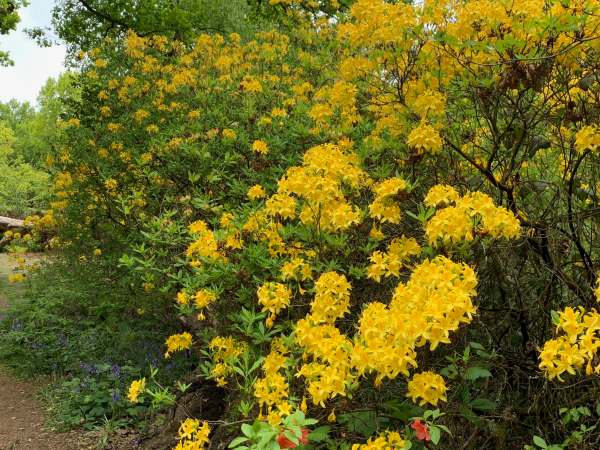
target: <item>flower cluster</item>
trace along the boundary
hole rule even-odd
[[[198,238],[188,246],[186,253],[188,257],[192,259],[192,264],[200,262],[195,258],[219,259],[224,257],[218,250],[218,244],[213,232],[208,227],[205,221],[199,220],[189,225],[189,231]]]
[[[144,393],[146,388],[146,382],[145,378],[143,378],[138,380],[134,380],[130,385],[128,393],[128,399],[133,403],[137,403],[140,395]]]
[[[476,234],[494,237],[503,237],[509,239],[518,237],[520,233],[520,223],[513,213],[501,207],[497,207],[489,196],[480,192],[471,192],[459,198],[453,189],[442,186],[435,186],[426,197],[427,205],[434,206],[446,203],[452,204],[442,209],[438,209],[431,219],[425,224],[425,233],[429,242],[435,245],[442,243],[453,243],[472,240]]]
[[[10,273],[12,274],[8,274],[7,278],[9,283],[13,284],[14,283],[20,283],[26,280],[26,275],[23,273]]]
[[[206,421],[201,423],[198,419],[188,418],[181,423],[178,432],[179,442],[173,450],[203,450],[209,442],[210,426]]]
[[[380,384],[385,378],[394,379],[400,374],[409,376],[409,367],[417,367],[415,347],[429,344],[432,351],[441,343],[450,343],[449,334],[459,328],[461,323],[469,323],[476,309],[471,300],[474,295],[477,281],[473,270],[466,265],[455,263],[445,257],[439,256],[432,260],[427,260],[416,267],[407,283],[399,283],[388,306],[380,302],[369,303],[360,315],[359,326],[352,352],[352,361],[359,374],[376,372],[375,384]]]
[[[419,405],[422,406],[428,403],[437,406],[439,401],[447,401],[446,392],[447,388],[443,378],[439,375],[430,371],[414,374],[408,385],[408,391],[407,395],[415,403],[419,399]]]
[[[252,149],[253,151],[259,154],[266,155],[268,152],[268,147],[267,143],[261,140],[256,140],[253,142]]]
[[[184,332],[184,333],[172,335],[167,338],[166,342],[167,350],[164,355],[167,359],[173,352],[190,349],[192,345],[192,335],[188,332]]]
[[[303,165],[290,168],[279,182],[277,193],[268,200],[266,206],[266,212],[270,217],[294,218],[296,214],[296,209],[300,208],[299,217],[302,223],[327,231],[343,230],[354,224],[359,223],[361,219],[360,212],[347,201],[342,189],[343,185],[356,189],[366,181],[366,174],[359,168],[357,158],[351,153],[343,149],[349,144],[343,142],[344,146],[327,144],[311,148],[304,155]]]
[[[460,196],[457,192],[452,186],[444,185],[435,185],[429,190],[424,199],[425,205],[432,207],[437,207],[441,205],[447,205],[452,203],[456,203],[460,198]]]
[[[598,333],[600,329],[600,314],[594,310],[587,312],[581,307],[577,309],[568,307],[559,314],[556,329],[563,334],[546,342],[540,354],[540,367],[550,379],[557,378],[562,381],[561,375],[566,372],[572,375],[585,366],[585,374],[600,373],[600,364],[593,365],[600,347],[600,337]]]
[[[333,324],[315,324],[312,319],[308,317],[297,322],[295,329],[295,337],[296,343],[303,351],[303,360],[307,361],[299,368],[297,375],[305,378],[307,382],[307,391],[313,403],[324,407],[327,400],[346,395],[347,386],[354,378],[351,372],[350,353],[352,344],[349,338],[343,334]]]
[[[212,357],[214,364],[211,373],[211,377],[214,378],[219,386],[225,386],[227,383],[226,377],[233,372],[233,365],[237,359],[245,350],[245,345],[236,341],[233,337],[229,336],[227,337],[217,336],[211,340],[208,346],[212,353]]]
[[[312,279],[312,269],[310,265],[301,257],[297,257],[283,264],[281,268],[281,278],[283,281],[292,280],[304,281]]]
[[[405,263],[409,257],[419,255],[421,251],[421,248],[415,239],[403,236],[392,240],[388,247],[387,252],[375,251],[370,257],[370,263],[367,273],[368,278],[372,279],[377,282],[380,282],[382,276],[389,277],[398,277]]]
[[[277,315],[284,309],[290,305],[291,291],[288,287],[280,283],[274,282],[268,282],[259,287],[257,291],[258,302],[263,306],[262,310],[270,313],[267,323],[270,327],[272,325]]]
[[[264,377],[257,380],[254,385],[254,395],[258,400],[260,411],[267,414],[268,419],[271,424],[279,424],[282,417],[291,414],[291,405],[288,401],[289,393],[289,386],[285,376],[281,371],[285,368],[288,351],[280,341],[276,340],[272,342],[270,353],[266,356],[262,366]]]
[[[575,148],[578,152],[582,153],[586,150],[595,151],[600,147],[600,128],[593,126],[585,126],[579,130],[576,134],[575,144]]]
[[[337,329],[334,322],[348,311],[350,296],[350,285],[344,276],[333,272],[328,272],[321,275],[315,284],[315,297],[311,307],[311,314],[297,322],[295,329],[295,341],[303,351],[303,359],[308,361],[299,368],[297,375],[303,376],[308,382],[307,390],[314,404],[325,406],[325,401],[338,395],[346,396],[346,383],[352,379],[349,352],[351,348],[351,340]]]
[[[355,444],[352,446],[352,450],[397,450],[405,448],[407,442],[401,437],[399,433],[392,431],[387,431],[379,436],[371,439],[365,444]]]
[[[213,292],[207,289],[200,289],[195,293],[194,298],[194,306],[199,310],[198,319],[203,321],[205,317],[203,312],[205,308],[206,308],[217,300],[217,295]]]
[[[315,294],[313,302],[311,304],[310,320],[317,324],[322,323],[333,324],[335,320],[345,315],[348,311],[350,299],[350,292],[351,286],[344,275],[333,272],[325,272],[317,280],[315,284]]]
[[[400,223],[401,217],[401,211],[396,201],[396,196],[402,191],[406,190],[407,184],[402,178],[391,178],[382,181],[375,185],[372,189],[375,195],[375,197],[369,208],[371,216],[378,219],[382,222],[387,222],[395,224]]]
[[[440,151],[442,147],[442,140],[436,129],[430,125],[422,122],[410,132],[407,138],[407,142],[408,146],[415,149],[419,153],[427,152],[436,153]]]
[[[247,197],[251,200],[257,200],[265,197],[266,193],[261,185],[252,185],[247,192]]]

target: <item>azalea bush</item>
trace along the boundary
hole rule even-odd
[[[178,449],[202,448],[210,441],[235,448],[417,448],[512,447],[531,443],[532,435],[560,442],[571,430],[549,426],[558,410],[595,402],[592,388],[581,392],[576,404],[556,384],[545,381],[584,368],[593,375],[598,331],[593,295],[597,276],[598,109],[599,6],[593,1],[530,0],[519,2],[460,1],[392,2],[360,0],[353,2],[275,2],[256,6],[278,28],[251,36],[203,34],[191,45],[159,36],[141,37],[132,32],[81,55],[80,98],[61,125],[65,129],[63,147],[47,161],[54,172],[54,199],[50,214],[64,252],[83,262],[98,257],[119,271],[121,282],[132,290],[131,304],[141,308],[147,300],[181,321],[181,331],[165,337],[164,358],[184,354],[193,360],[192,378],[227,393],[220,417],[190,417],[180,425]],[[130,399],[140,403],[157,388],[141,379],[130,386]],[[581,433],[580,448],[595,448],[597,436]],[[553,319],[564,334],[546,343],[539,362],[539,349],[551,337]]]

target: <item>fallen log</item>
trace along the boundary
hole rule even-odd
[[[4,232],[15,229],[15,230],[31,228],[31,224],[25,224],[24,220],[16,219],[4,216],[0,216],[0,252],[12,239],[3,236]]]
[[[10,218],[11,217],[0,216],[0,226],[1,226],[8,229],[9,228],[23,228],[25,225],[23,220]]]

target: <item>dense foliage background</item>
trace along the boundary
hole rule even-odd
[[[0,350],[19,371],[54,371],[66,376],[53,391],[64,425],[98,425],[102,418],[140,427],[150,438],[148,448],[393,448],[597,448],[599,315],[595,312],[598,263],[598,198],[600,5],[596,0],[452,1],[401,2],[377,0],[340,1],[154,2],[70,0],[57,2],[53,18],[55,30],[69,46],[70,73],[44,86],[36,108],[12,102],[0,108],[0,214],[31,217],[34,241],[52,250],[54,262],[26,279],[29,300],[15,308],[4,321]],[[161,357],[142,360],[128,346],[160,347]],[[26,242],[12,233],[5,237],[17,249]],[[40,283],[53,285],[44,293]]]

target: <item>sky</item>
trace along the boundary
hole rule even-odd
[[[11,67],[0,67],[0,102],[5,102],[13,98],[22,102],[28,101],[32,104],[36,104],[36,99],[39,91],[49,77],[56,77],[65,70],[63,64],[66,51],[64,46],[58,45],[48,48],[41,48],[22,31],[23,28],[29,28],[37,26],[45,27],[50,26],[51,12],[55,0],[30,0],[30,6],[19,10],[21,18],[17,31],[14,31],[8,35],[0,35],[0,48],[4,51],[8,51],[15,65]]]

